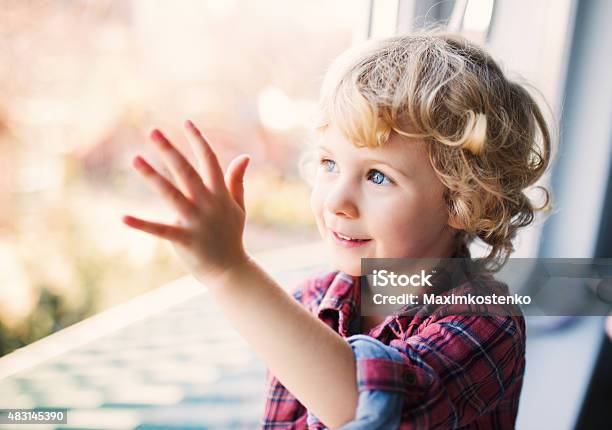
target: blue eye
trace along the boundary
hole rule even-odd
[[[330,172],[332,171],[335,166],[336,163],[332,160],[326,159],[321,159],[320,163],[323,167],[325,171]]]
[[[393,182],[388,176],[376,169],[371,169],[367,176],[367,179],[378,185],[393,184]],[[320,160],[320,164],[325,172],[332,173],[336,166],[336,162],[332,160],[324,158]]]
[[[373,180],[371,181],[378,185],[383,185],[385,180],[389,183],[393,183],[392,182],[386,175],[381,172],[377,170],[371,170],[368,174],[368,180]]]

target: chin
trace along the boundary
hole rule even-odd
[[[357,277],[361,276],[361,262],[359,258],[357,262],[348,262],[341,258],[333,258],[333,267],[337,270],[339,270],[351,276]]]

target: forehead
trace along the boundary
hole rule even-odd
[[[392,132],[389,138],[382,147],[358,147],[348,140],[337,127],[330,125],[322,132],[321,137],[318,143],[320,147],[324,147],[335,153],[350,155],[361,158],[374,158],[383,161],[391,162],[393,165],[407,167],[418,170],[428,162],[428,158],[426,150],[426,144],[423,140],[407,138],[396,133]]]

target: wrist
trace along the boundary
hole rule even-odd
[[[242,252],[232,263],[227,264],[224,268],[201,275],[195,275],[195,277],[211,291],[226,290],[237,283],[236,282],[239,278],[243,278],[245,274],[254,269],[256,263],[246,251]]]

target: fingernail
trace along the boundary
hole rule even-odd
[[[190,120],[186,120],[185,125],[189,128],[195,128],[195,127],[192,121]]]
[[[154,129],[150,134],[151,138],[159,140],[160,139],[164,136],[162,134],[158,129]]]
[[[136,167],[143,167],[145,164],[144,159],[140,156],[136,156],[133,160],[133,165]]]

